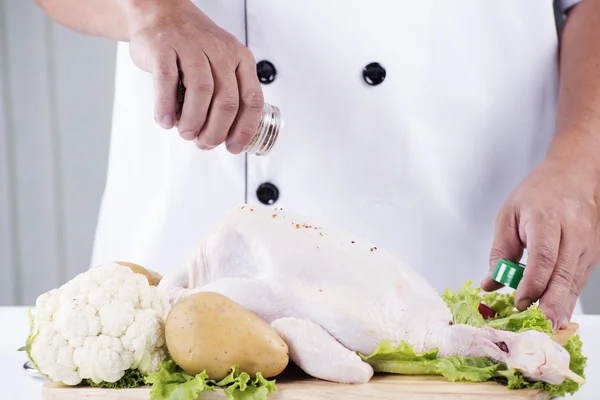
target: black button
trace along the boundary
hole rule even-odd
[[[364,67],[363,72],[363,77],[366,83],[370,85],[375,86],[381,84],[384,80],[386,76],[386,71],[379,63],[373,62]]]
[[[271,205],[277,201],[279,197],[279,191],[277,187],[272,184],[267,182],[260,185],[256,192],[257,197],[260,202],[266,205]]]
[[[276,76],[277,72],[274,65],[268,61],[264,60],[257,63],[257,73],[259,81],[264,84],[268,84],[274,81]]]

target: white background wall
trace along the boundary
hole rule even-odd
[[[0,0],[0,305],[31,304],[39,294],[60,285],[88,267],[97,215],[104,183],[110,130],[115,56],[115,44],[109,41],[76,34],[50,21],[32,0]],[[600,276],[597,272],[583,294],[583,305],[587,313],[600,313]]]
[[[88,267],[97,214],[104,183],[110,130],[115,52],[115,44],[106,40],[78,35],[49,21],[33,0],[0,0],[0,305],[32,303],[40,293],[57,286]]]

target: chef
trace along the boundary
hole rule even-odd
[[[537,301],[557,327],[569,319],[582,289],[599,257],[598,187],[600,174],[600,0],[548,0],[514,1],[266,0],[37,0],[51,18],[79,32],[118,40],[114,113],[107,181],[98,223],[92,265],[112,260],[128,260],[163,273],[183,262],[205,231],[238,205],[247,202],[299,212],[360,235],[401,258],[440,291],[486,275],[500,257],[519,262],[527,248],[527,271],[516,296],[519,309]],[[273,152],[264,158],[242,151],[257,130],[264,101],[281,108],[286,122]],[[180,121],[176,121],[176,92],[179,72],[186,90]],[[561,36],[557,35],[554,8],[568,16]],[[481,282],[486,291],[499,289],[488,276]]]

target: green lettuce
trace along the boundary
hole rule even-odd
[[[263,400],[276,389],[274,380],[267,380],[258,372],[253,380],[246,372],[240,372],[238,366],[233,366],[228,376],[219,381],[210,380],[205,371],[195,375],[190,374],[182,370],[173,360],[162,362],[157,371],[148,375],[145,380],[147,384],[152,385],[150,400],[195,400],[204,392],[213,392],[218,388],[222,388],[228,400]]]
[[[408,375],[440,375],[453,382],[458,381],[467,381],[480,382],[490,380],[502,365],[486,358],[469,358],[461,356],[456,356],[441,358],[437,358],[438,353],[437,349],[428,352],[416,353],[412,345],[402,341],[398,347],[394,347],[387,342],[383,343],[369,355],[358,354],[363,360],[371,365],[376,372],[392,373]]]
[[[447,289],[442,296],[442,298],[452,313],[454,324],[465,324],[477,327],[482,327],[486,324],[483,316],[479,313],[478,308],[482,300],[480,296],[480,289],[471,287],[471,281],[469,281],[457,292],[455,293]]]
[[[187,373],[180,368],[173,360],[162,362],[157,371],[149,374],[146,378],[146,383],[152,385],[150,396],[150,400],[182,400],[186,399],[193,400],[199,397],[203,392],[208,391],[215,392],[214,385],[209,384],[208,375],[204,372],[194,375]]]
[[[522,332],[528,330],[537,330],[545,333],[552,334],[551,321],[547,319],[543,312],[536,304],[532,304],[526,311],[518,312],[514,307],[514,292],[510,294],[494,293],[487,293],[483,295],[481,289],[477,287],[472,287],[472,281],[467,281],[456,293],[446,290],[442,298],[452,313],[454,324],[465,324],[477,327],[487,327],[515,332]],[[480,303],[484,303],[498,314],[495,318],[484,319],[478,309]]]
[[[84,379],[83,382],[84,385],[88,385],[92,387],[106,388],[113,389],[119,389],[136,388],[145,385],[145,375],[136,369],[127,370],[122,378],[115,382],[108,382],[104,381],[97,383],[90,379]]]
[[[506,365],[486,358],[470,358],[462,356],[453,356],[437,359],[438,349],[417,354],[411,345],[405,342],[396,347],[391,346],[388,342],[383,343],[369,355],[359,354],[362,359],[371,365],[376,372],[392,373],[410,375],[439,375],[450,381],[461,381],[482,382],[491,380],[504,384],[510,389],[536,388],[547,392],[550,397],[562,397],[568,394],[574,394],[581,385],[567,379],[561,385],[552,385],[545,382],[528,382],[520,372],[508,369]],[[528,330],[537,330],[552,335],[551,321],[547,320],[544,314],[535,304],[521,313],[514,308],[514,293],[509,294],[493,293],[482,294],[481,289],[472,286],[470,280],[456,292],[447,291],[441,296],[452,313],[454,324],[466,324],[477,327],[487,327],[515,332],[522,332]],[[582,344],[580,336],[576,335],[568,339],[564,347],[570,353],[570,370],[583,377],[587,361],[581,352]],[[496,312],[497,317],[485,320],[479,312],[479,303],[483,303]]]
[[[494,311],[501,317],[506,317],[519,312],[514,308],[514,303],[516,291],[509,293],[499,293],[495,292],[487,293],[483,294],[482,298],[484,303]]]

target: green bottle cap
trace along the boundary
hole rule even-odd
[[[503,259],[499,259],[497,263],[494,271],[491,277],[497,282],[510,287],[516,289],[523,277],[525,265]]]

